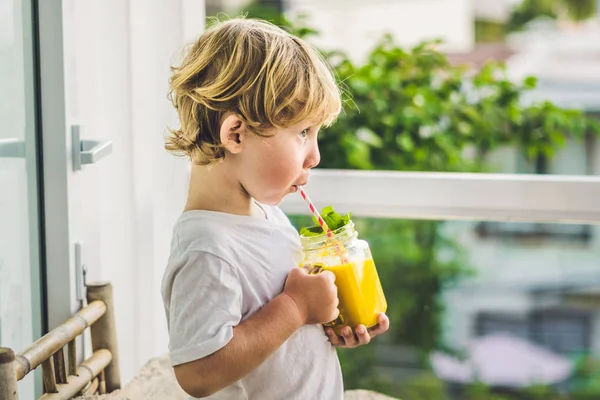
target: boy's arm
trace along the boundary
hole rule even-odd
[[[280,294],[259,311],[237,326],[233,328],[233,338],[224,347],[207,357],[173,367],[176,377],[181,387],[190,395],[194,397],[206,397],[232,384],[243,377],[256,368],[274,352],[299,328],[303,325],[303,318],[293,299],[286,294]]]
[[[206,397],[232,384],[245,376],[256,368],[281,346],[295,331],[305,324],[319,324],[336,319],[339,313],[338,308],[337,290],[334,283],[335,277],[332,272],[326,271],[317,275],[309,275],[304,268],[294,268],[289,274],[282,294],[278,295],[259,311],[233,328],[233,337],[225,346],[208,356],[186,363],[174,367],[176,377],[181,387],[193,397]]]

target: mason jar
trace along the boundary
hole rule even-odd
[[[304,255],[302,266],[309,266],[311,273],[316,273],[326,270],[331,271],[335,276],[335,282],[338,292],[340,314],[337,320],[324,325],[332,327],[339,336],[343,326],[349,326],[353,329],[360,324],[370,328],[378,324],[378,315],[387,311],[387,304],[369,246],[365,240],[359,239],[354,223],[351,221],[343,227],[332,232],[331,239],[325,234],[314,236],[300,236]]]

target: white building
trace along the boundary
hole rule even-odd
[[[474,10],[474,15],[476,19],[500,23],[506,22],[510,17],[511,9],[521,0],[473,0],[472,2]]]
[[[362,60],[386,32],[392,34],[398,43],[405,46],[411,46],[425,40],[442,39],[448,51],[469,51],[474,45],[473,7],[469,0],[438,0],[404,1],[376,0],[367,2],[359,0],[346,1],[342,0],[321,1],[313,0],[288,0],[286,4],[288,12],[292,16],[303,13],[309,16],[310,24],[322,34],[313,41],[324,49],[340,49],[348,53],[353,60]]]

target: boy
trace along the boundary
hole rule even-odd
[[[303,41],[268,23],[252,20],[234,19],[216,25],[206,31],[188,52],[181,65],[173,69],[171,96],[179,115],[180,129],[172,130],[166,146],[169,151],[188,156],[193,161],[187,204],[174,229],[170,259],[163,279],[162,292],[169,329],[171,358],[178,383],[190,396],[217,399],[343,399],[342,375],[334,346],[356,347],[388,329],[388,318],[381,314],[379,325],[370,331],[359,325],[354,332],[347,326],[343,338],[322,330],[322,324],[336,319],[338,302],[334,276],[330,271],[311,276],[300,267],[301,251],[298,234],[276,204],[307,182],[309,171],[321,161],[316,138],[319,128],[334,121],[341,109],[340,93],[331,73],[316,51]]]

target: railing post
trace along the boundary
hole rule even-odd
[[[0,347],[0,399],[5,400],[19,400],[18,391],[18,385],[16,376],[15,353],[9,348]]]
[[[87,283],[87,299],[88,303],[97,300],[103,301],[107,307],[106,313],[95,323],[91,327],[92,348],[94,352],[100,349],[105,349],[111,352],[112,356],[112,360],[105,370],[106,391],[109,393],[121,388],[117,339],[113,299],[112,285],[107,282],[101,283]]]

